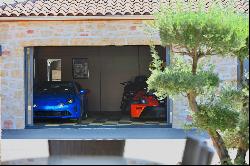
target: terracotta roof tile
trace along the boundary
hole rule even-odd
[[[176,0],[26,0],[25,2],[21,2],[8,5],[0,6],[0,17],[21,16],[74,16],[97,15],[151,15],[155,12],[159,10],[161,4],[169,6],[175,9],[176,5]],[[235,4],[235,8],[239,11],[249,13],[249,4],[248,0],[237,0]],[[190,8],[194,10],[197,8],[198,0],[192,0],[192,6],[186,6],[186,8]],[[205,8],[208,8],[211,4],[213,0],[206,0],[206,4]],[[230,0],[221,0],[222,4],[226,4]],[[183,0],[183,4],[184,3],[191,0]]]

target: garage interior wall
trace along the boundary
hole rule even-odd
[[[36,69],[35,80],[35,84],[42,82],[47,80],[47,59],[61,59],[61,73],[62,81],[70,81],[74,80],[80,84],[82,88],[91,90],[88,96],[89,111],[120,111],[120,104],[123,92],[123,86],[119,83],[127,81],[133,81],[136,76],[141,75],[145,75],[149,76],[150,73],[149,68],[152,58],[150,52],[150,48],[146,46],[84,46],[80,47],[35,47],[35,65]],[[89,79],[74,79],[72,69],[72,58],[88,58],[89,74]],[[157,47],[159,55],[163,55],[164,50],[161,46]]]

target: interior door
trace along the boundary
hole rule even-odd
[[[119,83],[127,81],[132,80],[133,80],[136,75],[138,75],[139,71],[138,62],[138,47],[136,46],[124,46],[120,47],[114,46],[111,46],[107,47],[102,47],[100,52],[101,64],[101,111],[120,111],[120,103],[122,98],[123,90],[123,86]]]

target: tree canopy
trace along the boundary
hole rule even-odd
[[[162,7],[160,12],[156,13],[155,27],[159,30],[161,39],[163,45],[170,45],[177,49],[181,52],[188,55],[197,54],[198,57],[214,54],[226,55],[236,51],[244,47],[246,39],[249,34],[249,26],[248,15],[240,12],[236,12],[233,6],[233,2],[232,0],[232,4],[224,5],[216,1],[208,8],[204,7],[206,6],[205,1],[199,1],[198,0],[199,4],[195,10],[192,10],[193,1],[188,1],[190,6],[188,8],[181,0],[177,0],[177,6],[175,9],[166,6]]]

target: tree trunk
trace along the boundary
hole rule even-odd
[[[213,132],[210,130],[207,131],[210,136],[214,146],[220,159],[222,165],[223,164],[227,164],[230,157],[228,154],[228,152],[223,140],[219,133],[217,131]],[[192,111],[195,112],[199,111],[197,101],[196,103],[196,99],[197,95],[195,91],[191,90],[187,95],[189,103],[189,105]],[[197,71],[198,61],[199,60],[197,55],[194,55],[193,58],[192,71],[193,75],[196,75]]]
[[[246,159],[245,161],[246,154],[249,148],[249,144],[245,143],[248,142],[248,137],[244,131],[240,132],[239,130],[238,135],[240,136],[239,145],[240,145],[238,149],[237,150],[237,154],[235,159],[234,160],[234,164],[245,165],[246,165]],[[247,103],[249,99],[248,97],[246,100],[245,98],[246,102],[244,102],[243,109],[241,110],[245,117],[247,117],[247,120],[246,118],[244,124],[249,124],[249,107]],[[240,126],[244,128],[243,129],[247,127],[245,126]]]
[[[191,91],[187,94],[189,105],[192,111],[195,112],[200,111],[198,109],[198,105],[196,101],[196,96],[197,96],[195,92],[193,91]]]
[[[237,133],[242,136],[241,137],[240,144],[243,145],[243,146],[238,148],[237,153],[235,160],[234,159],[235,164],[242,164],[240,165],[244,164],[245,166],[246,162],[245,159],[247,151],[248,151],[245,147],[244,149],[244,143],[241,143],[245,141],[242,139],[246,138],[246,135],[245,135],[240,132],[241,133]],[[239,87],[242,88],[244,80],[244,61],[243,59],[239,59],[240,70],[239,73]],[[246,114],[247,117],[249,117],[249,108],[247,103],[249,99],[244,99],[247,101],[245,102],[244,102],[242,111]]]
[[[234,165],[235,164],[239,165],[237,164],[242,165],[246,165],[246,161],[245,160],[246,154],[248,150],[242,148],[238,148],[236,157],[234,161]]]
[[[198,55],[193,55],[193,59],[192,70],[193,75],[196,75],[198,63]]]
[[[228,153],[228,151],[221,136],[220,135],[217,131],[213,132],[210,130],[208,130],[208,134],[210,135],[213,145],[215,148],[218,155],[220,159],[221,164],[224,165],[229,164],[228,162],[230,161],[230,157]]]
[[[229,159],[230,159],[230,157],[228,153],[227,149],[222,138],[218,132],[216,130],[214,133],[210,130],[207,131],[211,138],[213,144],[220,159],[221,164],[227,164]],[[196,102],[195,97],[191,96],[193,95],[188,94],[188,98],[189,104],[191,108],[191,110],[195,112],[195,111],[199,111],[198,108],[198,106]]]
[[[192,89],[187,95],[189,103],[189,107],[190,106],[192,111],[197,112],[198,110],[198,106],[196,100],[197,95]],[[197,71],[198,61],[198,57],[195,53],[193,56],[192,70],[192,74],[195,75],[196,75]]]

